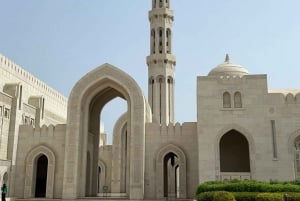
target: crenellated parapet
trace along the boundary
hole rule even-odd
[[[59,123],[64,123],[66,118],[67,112],[67,103],[68,99],[60,93],[47,85],[47,84],[37,78],[12,61],[0,54],[0,74],[1,78],[0,83],[0,91],[1,91],[19,99],[20,101],[19,105],[19,109],[23,108],[21,102],[27,103],[31,105],[30,98],[35,97],[41,97],[45,102],[43,109],[46,111],[50,111],[50,113],[55,113],[59,116],[62,121],[60,119]],[[37,107],[36,104],[32,106]]]
[[[296,105],[300,104],[300,90],[269,90],[268,94],[273,97],[274,100],[275,96],[279,101],[279,103],[281,103],[285,105],[287,104],[289,105],[298,104]]]
[[[152,131],[146,134],[151,135],[155,133],[156,135],[160,135],[175,136],[173,137],[179,136],[183,136],[194,135],[197,133],[193,131],[195,131],[197,126],[196,122],[185,122],[181,124],[177,122],[175,125],[172,123],[167,124],[169,125],[164,124],[162,125],[158,123],[147,123],[146,126],[146,130]]]
[[[42,91],[46,93],[54,99],[57,99],[57,101],[61,101],[61,103],[65,103],[67,102],[67,98],[52,88],[50,87],[45,83],[34,76],[30,73],[24,70],[23,68],[16,64],[12,61],[5,57],[4,55],[0,54],[0,65],[3,69],[7,70],[7,72],[12,74],[16,76],[21,80],[29,84],[38,88]]]
[[[31,125],[20,125],[20,128],[19,133],[20,131],[19,139],[22,140],[22,138],[25,139],[29,140],[33,138],[45,138],[45,137],[49,139],[50,138],[55,139],[53,140],[60,138],[65,138],[66,124],[60,124],[56,125],[50,125],[48,126],[44,125],[40,127],[34,127]]]

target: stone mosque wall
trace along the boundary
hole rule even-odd
[[[4,56],[0,54],[0,136],[0,159],[1,163],[0,168],[0,183],[6,183],[9,185],[10,193],[14,194],[14,187],[18,185],[13,185],[13,179],[15,178],[20,179],[15,176],[17,159],[17,150],[19,150],[21,155],[27,153],[22,151],[23,147],[28,145],[30,147],[34,143],[42,142],[43,140],[48,139],[44,137],[39,137],[30,135],[25,138],[24,130],[19,132],[20,125],[30,125],[36,128],[35,132],[28,132],[31,134],[36,134],[37,130],[41,130],[41,134],[43,129],[38,129],[43,125],[52,125],[66,123],[67,113],[67,98],[62,95],[10,60]],[[64,133],[60,136],[64,137]],[[19,186],[24,186],[21,183]],[[23,167],[24,163],[20,166]]]
[[[0,74],[1,78],[0,83],[0,91],[3,97],[3,90],[6,84],[20,83],[23,87],[22,88],[22,101],[27,109],[32,107],[28,105],[30,97],[39,96],[43,96],[45,99],[45,116],[49,119],[44,123],[49,124],[59,119],[59,123],[65,123],[67,112],[67,98],[65,97],[42,81],[38,79],[30,73],[26,71],[22,68],[4,56],[0,54]]]
[[[295,146],[289,141],[294,141],[296,138],[291,136],[300,129],[300,113],[299,94],[300,90],[267,90],[267,75],[244,75],[243,77],[235,76],[199,76],[197,83],[197,107],[198,119],[199,165],[200,163],[199,171],[204,170],[200,177],[200,182],[204,181],[213,180],[239,178],[244,178],[243,173],[236,173],[236,175],[230,175],[222,171],[220,165],[220,158],[219,143],[222,137],[232,130],[236,130],[246,138],[249,145],[250,165],[251,165],[248,177],[252,179],[269,181],[270,180],[291,180],[295,179],[294,158],[294,153],[288,150],[294,150]],[[237,92],[240,96],[237,100],[235,96]],[[238,99],[239,104],[235,103]],[[228,94],[227,98],[224,97]]]
[[[37,160],[41,154],[45,154],[48,158],[48,167],[49,169],[53,167],[53,172],[54,171],[53,175],[49,174],[48,175],[50,182],[47,182],[47,188],[52,190],[52,198],[60,198],[62,195],[62,190],[64,171],[65,141],[66,125],[64,124],[54,126],[52,125],[35,128],[30,125],[24,125],[20,126],[19,133],[18,151],[17,155],[16,164],[16,174],[13,179],[14,185],[14,197],[33,197],[30,193],[31,186],[32,174],[28,169],[34,165],[32,161]],[[51,156],[54,158],[52,160]],[[50,152],[52,155],[50,156]]]
[[[156,166],[160,159],[159,155],[161,154],[164,156],[171,152],[176,153],[175,149],[181,150],[185,156],[186,162],[186,171],[182,169],[181,171],[185,171],[187,180],[186,181],[186,189],[180,190],[185,193],[189,197],[193,197],[195,191],[194,187],[198,185],[198,154],[197,131],[197,122],[186,122],[182,124],[178,123],[177,122],[174,126],[171,122],[168,126],[155,123],[150,123],[146,124],[146,136],[145,140],[146,144],[145,157],[145,184],[146,188],[145,197],[149,199],[154,199],[157,194],[157,191],[163,191],[163,186],[157,183],[158,168]]]

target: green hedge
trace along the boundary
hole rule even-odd
[[[213,196],[215,192],[202,192],[204,193],[197,194],[196,197],[197,201],[211,201],[213,200]]]
[[[300,193],[287,193],[288,195],[289,201],[300,201]]]
[[[196,195],[197,195],[203,192],[216,191],[240,192],[300,192],[300,185],[293,184],[289,183],[272,183],[253,181],[232,181],[230,182],[208,182],[201,184],[197,187]]]
[[[256,197],[258,193],[259,194],[258,192],[233,192],[233,194],[235,197],[236,201],[256,201]]]
[[[234,195],[232,193],[224,191],[217,191],[219,192],[214,192],[213,197],[213,201],[236,201]]]
[[[276,201],[279,199],[281,200],[279,201],[283,201],[283,195],[286,193],[269,193],[249,192],[234,192],[232,193],[234,196],[236,201],[263,201],[261,200],[268,201]],[[196,199],[199,201],[213,201],[214,195],[214,194],[218,192],[218,191],[213,192],[213,191],[209,192],[203,192],[196,196]],[[291,192],[287,193],[290,201],[300,201],[300,193],[292,193]]]
[[[281,193],[259,193],[256,197],[256,201],[283,201],[283,194]]]

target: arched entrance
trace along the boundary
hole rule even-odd
[[[24,192],[24,198],[43,197],[49,198],[53,198],[54,184],[55,160],[55,155],[51,149],[43,145],[36,147],[31,150],[26,157],[25,171],[26,171],[25,175]]]
[[[48,161],[47,157],[43,154],[37,159],[36,168],[36,174],[35,191],[35,197],[46,197],[47,176],[48,165]]]
[[[172,144],[168,144],[159,150],[156,156],[156,174],[155,172],[156,178],[156,198],[161,199],[165,197],[174,198],[178,198],[182,199],[186,198],[187,192],[186,179],[187,181],[186,170],[186,158],[184,152],[178,147]]]
[[[145,146],[144,142],[145,134],[145,122],[150,120],[151,114],[146,111],[150,111],[149,107],[146,103],[140,89],[134,80],[124,72],[108,64],[104,65],[90,72],[77,82],[72,91],[69,99],[66,137],[66,141],[65,164],[63,191],[63,198],[68,199],[72,199],[86,196],[85,187],[90,182],[91,195],[96,197],[98,189],[97,183],[98,167],[100,115],[105,104],[116,97],[119,97],[127,101],[127,110],[129,114],[127,127],[127,131],[130,137],[130,147],[128,160],[130,164],[129,169],[130,177],[128,193],[130,199],[143,199],[144,193],[144,152]],[[87,159],[87,151],[90,151],[91,167],[91,181],[87,181],[86,177]]]
[[[178,189],[176,188],[180,186],[179,169],[178,159],[177,155],[172,152],[169,152],[164,158],[164,163],[163,167],[164,171],[163,173],[164,179],[164,197],[178,198],[177,195],[178,195],[177,191]]]
[[[238,180],[250,179],[250,164],[249,145],[248,141],[244,135],[235,130],[231,130],[221,137],[219,145],[220,157],[220,165],[221,179],[223,180],[240,179]]]
[[[103,187],[107,185],[106,176],[106,167],[104,163],[100,160],[98,162],[98,195],[102,196],[103,194]]]

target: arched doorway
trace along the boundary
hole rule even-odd
[[[178,147],[172,144],[168,144],[160,149],[157,153],[156,158],[156,171],[155,175],[156,179],[156,186],[155,184],[156,192],[156,199],[162,199],[167,197],[172,198],[177,198],[182,199],[186,198],[187,192],[187,187],[186,182],[187,178],[186,167],[186,157],[183,151]]]
[[[177,195],[177,188],[179,185],[180,178],[179,177],[179,170],[178,159],[177,155],[172,152],[169,152],[164,158],[164,163],[163,167],[164,171],[163,175],[164,179],[164,197],[174,198],[178,198]]]
[[[68,107],[68,113],[66,135],[66,147],[68,147],[65,151],[65,166],[63,188],[63,199],[72,199],[86,196],[85,188],[87,180],[86,181],[87,155],[86,157],[87,150],[91,151],[91,172],[92,178],[90,182],[91,193],[92,197],[97,195],[98,158],[99,152],[99,133],[101,112],[106,103],[117,97],[124,99],[127,103],[127,110],[129,114],[128,118],[127,131],[130,137],[129,158],[128,158],[130,165],[129,167],[130,177],[128,193],[130,199],[143,199],[144,192],[144,170],[145,128],[145,122],[150,121],[151,117],[149,106],[146,102],[137,84],[130,76],[118,69],[108,64],[102,66],[97,68],[86,75],[78,81],[72,90],[69,100]],[[134,158],[130,156],[134,153]]]
[[[41,146],[36,147],[29,151],[29,152],[26,158],[26,171],[25,175],[24,198],[28,198],[37,197],[36,192],[39,191],[38,196],[42,196],[42,194],[44,194],[42,190],[36,189],[37,183],[37,178],[41,179],[43,184],[46,180],[46,187],[42,188],[46,190],[44,197],[49,198],[53,198],[54,186],[54,175],[56,163],[55,162],[55,156],[52,150],[44,145],[39,145]]]
[[[103,189],[104,186],[107,186],[106,175],[106,166],[103,161],[99,160],[98,163],[98,178],[97,176],[98,180],[98,194],[99,196],[103,196],[104,195],[103,192],[104,192]]]
[[[235,130],[231,130],[221,137],[219,145],[220,157],[220,165],[221,179],[223,180],[240,179],[238,180],[250,179],[251,175],[250,174],[250,164],[249,145],[248,141],[244,135]]]
[[[47,178],[48,165],[48,161],[47,157],[43,154],[37,159],[36,166],[36,174],[35,191],[35,197],[46,197]]]

